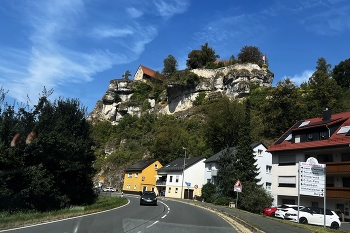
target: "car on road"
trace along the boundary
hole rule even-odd
[[[277,209],[275,213],[275,217],[279,218],[284,219],[285,214],[289,211],[298,210],[298,205],[283,204],[281,205],[280,205]],[[300,206],[299,209],[304,207],[305,206]]]
[[[299,210],[299,212],[299,223],[306,224],[318,225],[323,226],[324,224],[324,208],[316,207],[305,207]],[[341,225],[341,221],[340,223],[339,217],[335,212],[330,210],[331,209],[326,209],[326,226],[331,228],[334,229],[338,229]],[[298,210],[293,210],[295,211],[290,211],[285,214],[285,219],[288,220],[295,222],[298,222]]]
[[[103,191],[106,192],[115,192],[116,190],[114,188],[110,187],[107,187],[103,188]]]
[[[275,217],[275,212],[277,211],[277,207],[267,207],[263,209],[262,214],[266,216]]]
[[[142,192],[142,193],[140,197],[140,205],[157,205],[157,196],[155,192],[153,191],[146,191]]]

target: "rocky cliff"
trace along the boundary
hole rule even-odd
[[[168,83],[166,90],[166,104],[156,103],[154,98],[147,99],[151,108],[149,111],[156,113],[169,114],[173,114],[178,112],[187,110],[193,107],[193,102],[200,92],[204,92],[207,98],[216,98],[222,96],[227,96],[231,99],[245,97],[250,91],[250,83],[257,83],[263,87],[270,87],[274,78],[274,74],[267,69],[261,68],[255,64],[237,64],[217,69],[194,69],[190,71],[196,74],[201,78],[199,84],[185,86],[178,83]],[[96,105],[92,112],[88,115],[88,120],[95,122],[107,120],[115,124],[126,114],[140,116],[141,112],[141,107],[137,106],[130,106],[128,102],[133,94],[133,88],[137,81],[126,79],[116,79],[110,81],[108,89],[101,99],[97,101]]]

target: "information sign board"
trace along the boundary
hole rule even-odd
[[[300,194],[313,196],[324,197],[325,186],[326,178],[326,165],[324,164],[317,164],[305,162],[300,162],[299,165],[299,170],[300,190]]]

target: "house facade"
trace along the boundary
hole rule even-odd
[[[268,152],[272,153],[272,168],[273,172],[272,187],[272,192],[275,199],[275,204],[297,204],[299,182],[298,179],[299,175],[298,172],[299,162],[305,162],[308,158],[313,157],[317,159],[319,164],[325,164],[326,168],[326,189],[324,193],[326,197],[326,207],[333,210],[339,209],[344,213],[345,219],[350,220],[349,212],[350,198],[350,112],[345,112],[332,115],[330,110],[326,109],[323,113],[323,117],[318,117],[302,120],[296,123],[268,148]],[[323,207],[324,199],[322,196],[316,196],[300,195],[300,204],[306,206],[316,206]]]
[[[201,191],[203,184],[205,164],[204,165],[205,157],[193,157],[191,158],[179,158],[164,166],[157,171],[158,179],[156,183],[157,191],[163,194],[167,197],[191,199],[197,196],[201,196]]]
[[[259,183],[267,190],[271,192],[272,186],[272,157],[271,153],[267,152],[267,147],[261,142],[251,143],[252,150],[253,149],[256,161],[257,168],[259,169],[259,175],[257,178],[261,179]],[[206,160],[205,163],[205,168],[204,183],[212,183],[217,185],[217,174],[219,169],[218,166],[218,161],[220,157],[226,150],[226,148]],[[230,149],[233,153],[237,153],[237,150],[234,146],[228,149]]]
[[[149,68],[142,65],[139,65],[139,66],[134,76],[134,80],[137,81],[144,81],[142,80],[148,79],[154,76],[155,72],[155,71]]]
[[[156,183],[157,173],[158,169],[162,168],[160,162],[154,159],[146,159],[144,160],[140,160],[136,162],[126,169],[125,170],[123,189],[123,193],[138,194],[143,191],[155,191],[157,194]]]

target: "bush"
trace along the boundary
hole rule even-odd
[[[212,203],[215,199],[216,187],[215,185],[211,183],[206,183],[208,184],[203,185],[202,190],[202,196],[201,196],[204,200],[205,202]]]
[[[227,206],[230,204],[228,203],[232,201],[231,198],[227,197],[221,197],[219,198],[214,201],[215,206],[216,205]]]
[[[200,92],[196,98],[193,102],[193,105],[198,106],[203,104],[206,96],[206,93],[204,92]]]

